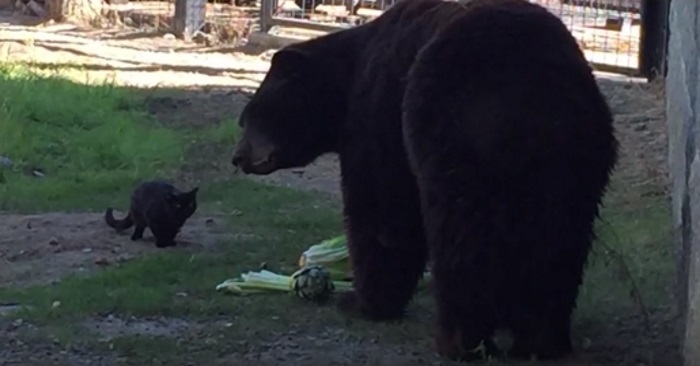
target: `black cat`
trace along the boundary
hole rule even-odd
[[[122,220],[114,219],[112,207],[106,210],[105,219],[107,225],[118,230],[125,230],[136,226],[130,240],[140,240],[143,236],[144,231],[148,226],[156,240],[156,246],[160,248],[175,246],[175,238],[187,219],[194,214],[197,208],[197,198],[198,186],[187,192],[182,192],[172,185],[162,181],[147,181],[138,185],[132,193],[129,211],[128,215]]]

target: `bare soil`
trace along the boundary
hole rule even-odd
[[[34,215],[26,215],[2,214],[0,221],[0,260],[4,262],[0,269],[0,276],[4,284],[19,285],[42,284],[51,283],[70,273],[85,273],[93,269],[127,261],[141,254],[155,252],[157,248],[148,231],[144,240],[135,242],[129,239],[130,232],[118,232],[105,225],[102,213],[46,213]],[[231,237],[230,233],[219,225],[223,218],[195,214],[178,238],[177,244],[184,248],[200,250],[213,247],[218,241]],[[118,217],[124,214],[116,212]]]
[[[126,30],[94,30],[63,24],[37,28],[4,24],[0,14],[0,58],[28,62],[47,68],[81,63],[91,79],[111,79],[120,84],[149,88],[162,87],[185,87],[189,90],[149,97],[149,111],[161,121],[174,126],[220,123],[222,116],[236,116],[245,103],[248,94],[264,76],[271,51],[245,49],[196,51],[169,37],[147,38],[125,37]],[[151,242],[131,242],[127,234],[119,234],[103,225],[101,213],[54,213],[28,215],[0,214],[0,277],[3,283],[24,285],[57,281],[67,274],[84,273],[157,250]],[[623,149],[617,176],[630,185],[629,201],[648,195],[666,194],[666,143],[662,93],[660,87],[600,79],[600,83],[616,114],[616,127]],[[385,348],[372,341],[353,339],[339,329],[328,329],[317,334],[299,337],[298,330],[283,334],[271,334],[267,343],[249,347],[248,353],[223,355],[219,364],[254,365],[278,365],[291,362],[301,365],[393,364],[408,365],[446,364],[433,356],[430,340],[406,347]],[[623,317],[608,333],[587,335],[593,350],[581,359],[559,364],[574,365],[679,365],[674,338],[667,313],[653,314],[652,330],[642,331],[641,320],[633,316]],[[27,324],[11,323],[0,318],[0,343],[10,345],[0,348],[0,364],[33,365],[111,365],[120,361],[89,350],[77,348],[66,350]],[[120,319],[105,317],[87,320],[84,326],[106,339],[122,334],[137,334],[202,338],[201,327],[185,319]],[[339,197],[339,172],[336,156],[328,155],[306,168],[279,172],[260,179],[273,184],[283,185]],[[179,241],[186,250],[206,248],[229,235],[219,225],[220,217],[199,214],[189,222]],[[216,165],[216,169],[206,169],[209,175],[230,174],[227,151],[209,151],[204,148],[194,152]],[[20,334],[36,334],[33,342],[19,341]],[[0,304],[0,311],[13,306]]]

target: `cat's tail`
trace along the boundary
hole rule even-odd
[[[115,229],[120,230],[124,230],[128,229],[134,225],[134,223],[130,212],[123,220],[119,220],[114,217],[112,208],[108,208],[105,213],[105,221],[107,225]]]

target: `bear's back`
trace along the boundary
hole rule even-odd
[[[379,71],[383,74],[387,73],[401,77],[406,73],[420,49],[443,27],[463,12],[464,7],[457,2],[438,0],[402,0],[388,10],[375,20],[362,26],[360,47],[360,51],[357,56],[356,65],[359,75],[374,79],[370,75]]]
[[[418,52],[446,25],[458,17],[466,8],[458,2],[437,0],[402,0],[371,22],[359,27],[354,31],[357,47],[357,51],[353,58],[353,72],[348,93],[349,110],[351,114],[349,119],[354,126],[363,125],[368,128],[377,127],[377,120],[395,125],[400,121],[400,108],[403,92],[403,82]]]

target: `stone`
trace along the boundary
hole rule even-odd
[[[13,166],[13,161],[7,157],[3,156],[0,156],[0,166],[4,166],[9,167]]]

